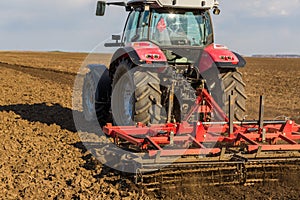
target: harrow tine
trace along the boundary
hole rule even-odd
[[[264,96],[261,95],[260,97],[260,101],[259,116],[259,131],[261,132],[263,128],[264,123],[263,125],[264,111]]]
[[[229,135],[233,133],[233,128],[235,127],[233,127],[234,111],[234,98],[232,94],[230,95],[229,96],[229,133],[228,133]]]

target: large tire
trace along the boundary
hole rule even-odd
[[[160,79],[159,79],[157,74],[153,72],[147,71],[146,72],[140,71],[136,71],[134,75],[135,85],[136,83],[135,98],[135,107],[134,120],[135,122],[150,123],[155,124],[160,122],[161,120],[161,111],[162,107],[161,102],[161,97],[162,93],[160,89]]]
[[[242,74],[236,69],[220,69],[213,67],[208,70],[201,75],[206,81],[206,87],[213,98],[220,107],[225,113],[229,117],[229,95],[233,95],[234,101],[234,120],[239,121],[243,120],[245,115],[246,108],[245,107],[247,97],[245,94],[245,84],[242,80]],[[211,120],[216,121],[224,120],[222,117],[217,115],[218,114],[214,112]]]
[[[245,84],[242,79],[242,75],[239,71],[235,70],[225,71],[220,73],[221,80],[223,84],[224,88],[224,98],[225,106],[224,104],[226,114],[228,115],[229,111],[229,95],[233,95],[234,101],[234,116],[235,120],[239,121],[243,120],[245,115],[246,109],[246,101],[247,97],[245,93]]]
[[[97,119],[101,127],[102,127],[108,123],[110,123],[112,122],[110,96],[111,96],[111,80],[109,76],[109,72],[106,68],[98,82],[96,91],[95,96],[95,108]]]
[[[102,128],[107,122],[112,122],[111,118],[110,107],[111,86],[111,82],[107,68],[103,65],[89,65],[90,71],[86,75],[84,79],[82,94],[82,102],[83,114],[86,121],[94,121],[98,120],[98,121]]]
[[[123,58],[125,59],[121,59],[112,71],[116,73],[113,74],[112,93],[112,109],[113,119],[116,125],[132,125],[138,122],[146,124],[152,124],[159,123],[161,119],[160,117],[161,111],[161,100],[160,81],[157,74],[153,72],[147,71],[143,71],[143,69],[139,67],[135,67],[133,63],[129,59]]]
[[[223,84],[221,78],[219,69],[215,66],[213,66],[201,74],[202,77],[205,81],[205,87],[208,91],[214,100],[224,112],[225,110],[225,97]],[[223,121],[225,120],[223,116],[218,114],[217,112],[212,112],[210,118],[211,119],[208,119],[200,117],[200,121],[204,120],[205,121]]]

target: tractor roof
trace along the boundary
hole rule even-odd
[[[211,9],[215,7],[218,7],[219,3],[218,4],[217,0],[129,0],[127,3],[127,5],[131,6],[135,6],[143,4],[148,4],[152,7],[160,7],[175,8],[200,9]]]

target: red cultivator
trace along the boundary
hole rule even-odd
[[[225,119],[224,121],[209,121],[190,123],[186,121],[179,123],[169,123],[161,125],[153,125],[147,126],[139,123],[135,126],[113,126],[109,123],[103,129],[106,134],[113,138],[115,143],[120,146],[128,148],[140,153],[143,152],[143,159],[139,160],[140,167],[138,169],[144,183],[146,178],[151,178],[147,182],[148,187],[157,183],[157,177],[164,177],[164,183],[175,182],[174,174],[179,174],[200,172],[204,178],[215,177],[209,180],[210,184],[223,184],[255,182],[264,180],[268,177],[271,180],[267,173],[273,174],[277,172],[273,168],[282,168],[282,163],[285,167],[292,162],[293,166],[298,166],[297,163],[300,158],[300,126],[293,121],[289,120],[263,120],[263,97],[261,97],[259,120],[253,121],[245,121],[237,122],[232,120],[232,116],[227,117],[204,88],[198,91],[198,95],[195,106],[187,117],[186,120],[195,112],[203,116],[210,115],[214,109],[215,115]],[[145,173],[155,170],[161,168],[159,173]],[[233,110],[233,104],[231,103],[229,113]],[[263,171],[260,175],[256,175],[258,171]],[[173,175],[166,180],[166,175],[170,176],[171,173]],[[267,169],[272,168],[271,172]],[[204,106],[201,102],[205,102]]]
[[[143,151],[148,153],[150,157],[157,155],[164,156],[204,155],[219,155],[223,147],[221,144],[226,144],[226,147],[230,147],[234,148],[241,147],[245,148],[244,153],[251,155],[253,153],[259,153],[263,151],[300,151],[300,126],[293,121],[289,120],[274,120],[263,121],[263,103],[261,100],[260,119],[256,121],[247,121],[235,122],[226,116],[204,88],[198,97],[195,107],[192,109],[191,114],[196,111],[200,114],[207,114],[216,109],[216,114],[224,117],[225,121],[219,122],[199,122],[191,124],[184,121],[181,123],[169,123],[162,125],[156,125],[146,126],[139,123],[135,126],[113,126],[110,124],[104,127],[104,132],[113,138],[116,144],[121,140],[126,141]],[[212,148],[206,147],[203,143],[212,143],[219,144],[222,146]],[[199,104],[205,100],[207,102],[205,106]]]

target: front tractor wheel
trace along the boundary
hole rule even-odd
[[[113,76],[112,93],[112,109],[113,119],[116,125],[132,125],[138,122],[145,124],[155,124],[161,121],[160,115],[162,106],[161,105],[161,98],[160,81],[158,77],[157,73],[152,72],[148,71],[144,71],[141,67],[135,67],[133,63],[128,59],[122,59],[115,67]]]

